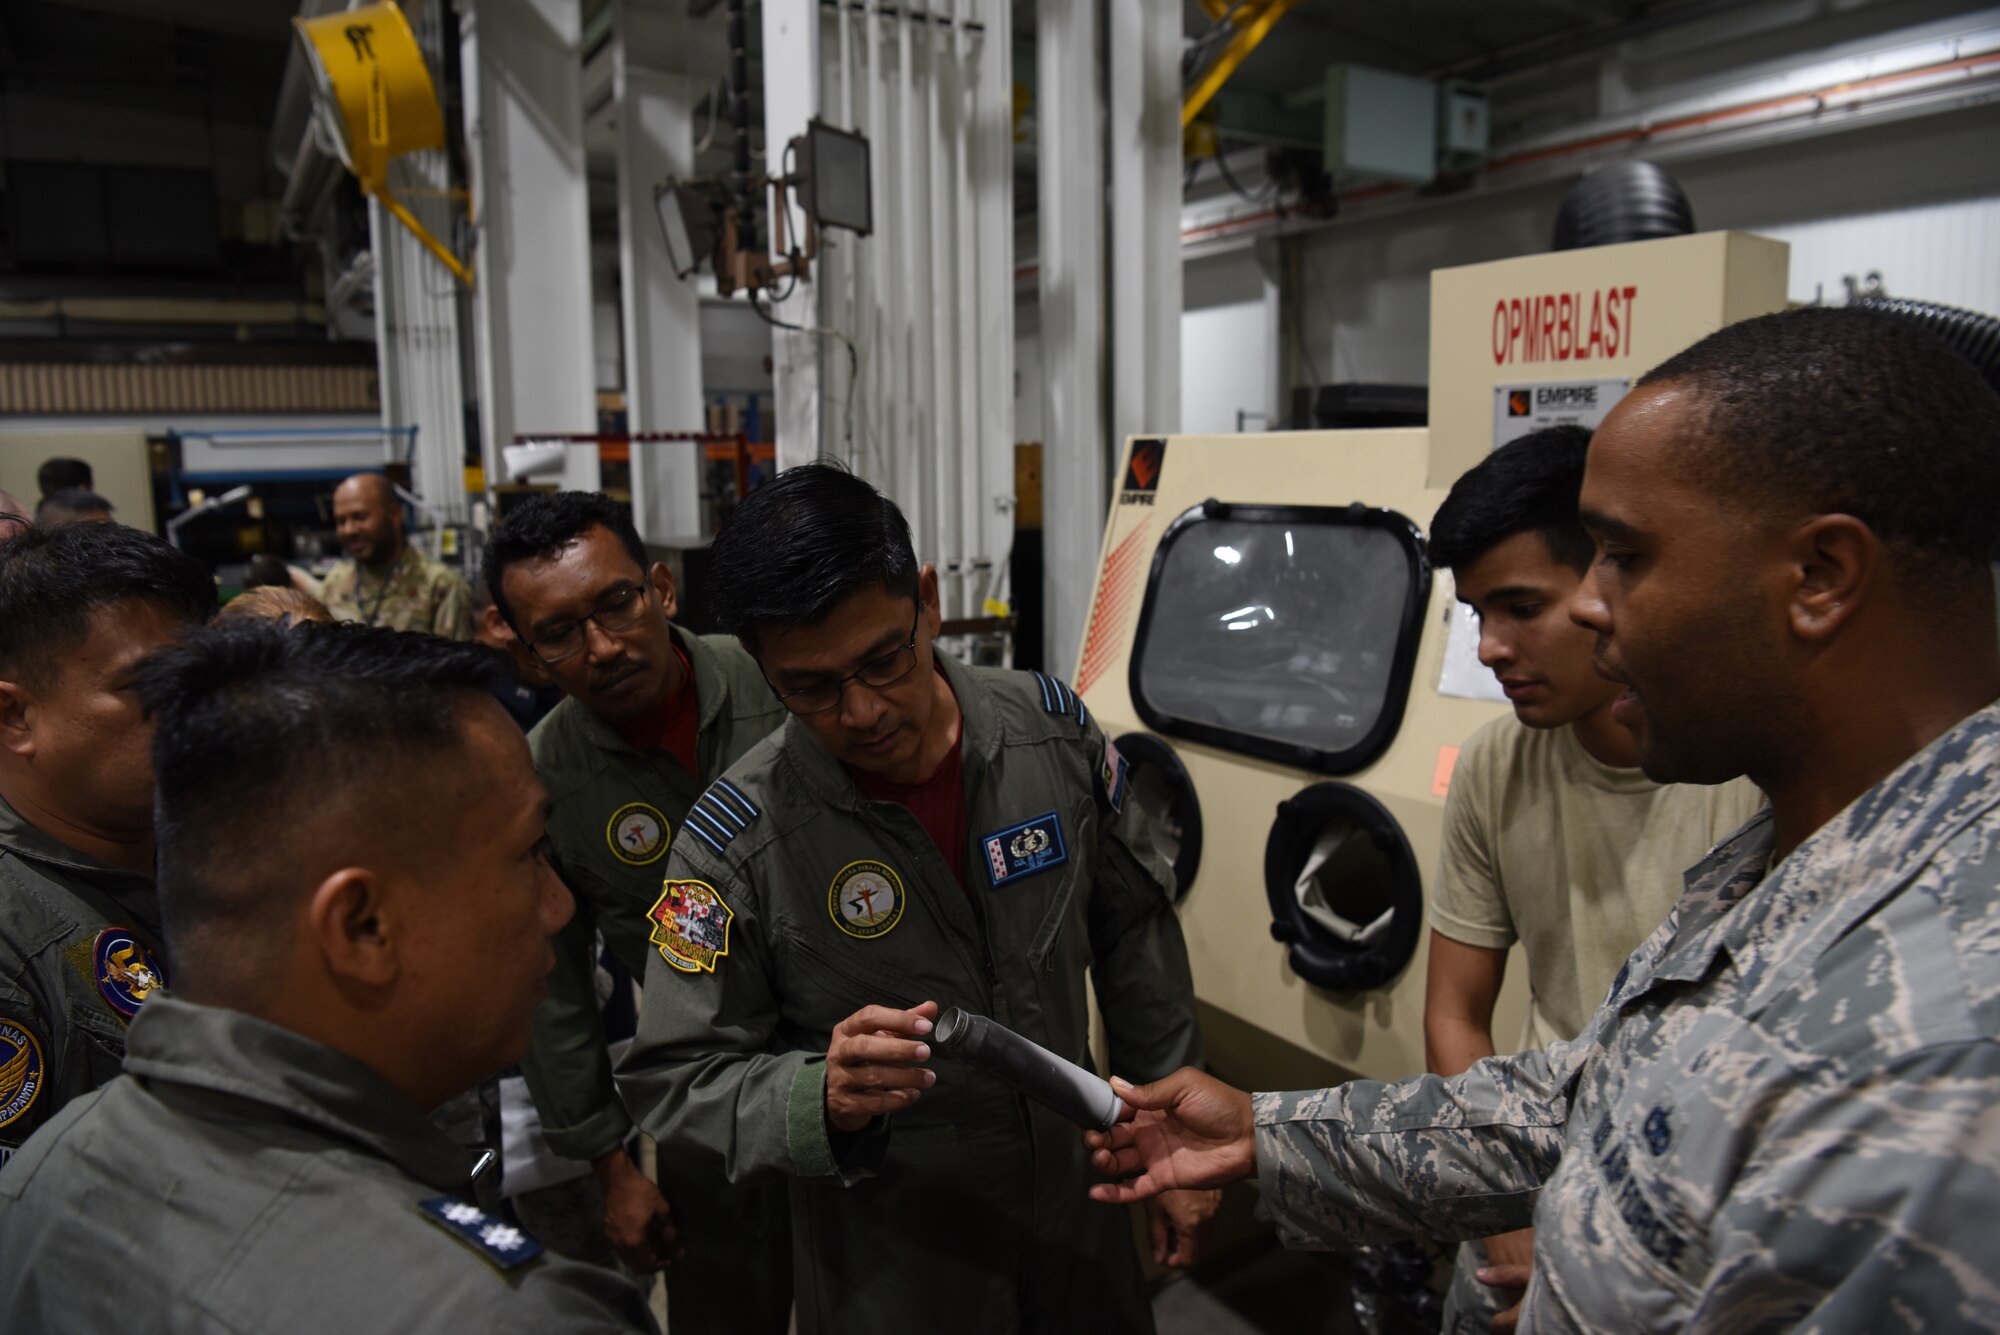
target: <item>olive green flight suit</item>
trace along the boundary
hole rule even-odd
[[[596,992],[595,933],[636,978],[643,978],[650,947],[648,912],[660,897],[669,852],[704,781],[721,773],[780,723],[786,715],[753,661],[733,637],[692,635],[673,631],[693,670],[699,710],[697,752],[701,776],[689,776],[665,750],[637,750],[577,699],[565,699],[531,732],[528,743],[554,809],[547,827],[558,871],[576,897],[576,914],[556,939],[557,964],[536,1015],[533,1045],[521,1065],[551,1149],[566,1157],[591,1160],[618,1147],[633,1125],[615,1087]],[[687,1252],[666,1272],[674,1335],[708,1332],[784,1332],[790,1317],[789,1238],[782,1187],[732,1186],[714,1168],[689,1156],[662,1150],[658,1172]]]
[[[365,1335],[440,1335],[469,1331],[542,1335],[623,1335],[657,1331],[638,1289],[613,1271],[563,1260],[468,1201],[469,1156],[372,1068],[296,1033],[242,1013],[163,997],[148,1003],[133,1025],[126,1075],[70,1106],[38,1132],[0,1173],[0,1331],[90,1335],[129,1330],[189,1335]]]
[[[117,869],[70,848],[32,826],[4,801],[0,801],[0,1165],[32,1132],[68,1101],[117,1077],[125,1055],[127,1022],[165,981],[156,893],[151,878]]]
[[[939,664],[960,704],[968,840],[962,884],[906,807],[868,800],[797,719],[764,741],[702,796],[669,858],[670,894],[656,922],[637,1039],[617,1070],[626,1105],[665,1147],[708,1156],[740,1183],[789,1179],[801,1332],[952,1330],[953,1334],[1151,1330],[1126,1213],[1086,1199],[1090,1177],[1079,1129],[958,1060],[934,1056],[937,1081],[912,1108],[852,1136],[830,1137],[824,1118],[824,1055],[834,1026],[869,1003],[908,1007],[929,1000],[986,1014],[1052,1051],[1088,1064],[1087,969],[1106,1023],[1114,1070],[1143,1081],[1202,1059],[1185,946],[1171,903],[1172,871],[1155,849],[1140,805],[1125,796],[1125,765],[1069,689],[1042,675]]]

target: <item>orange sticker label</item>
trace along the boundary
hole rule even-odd
[[[1431,787],[1432,795],[1443,798],[1447,795],[1460,750],[1459,746],[1445,745],[1440,747]]]

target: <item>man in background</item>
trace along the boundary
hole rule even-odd
[[[425,1114],[519,1056],[571,898],[543,856],[546,801],[518,729],[489,696],[494,660],[487,650],[373,628],[250,622],[200,634],[140,666],[135,685],[157,727],[160,898],[177,972],[172,996],[152,1001],[134,1024],[125,1075],[44,1127],[0,1174],[0,1328],[76,1335],[146,1326],[217,1335],[278,1327],[305,1335],[476,1331],[653,1332],[638,1292],[614,1273],[561,1260],[468,1200],[472,1162]]]
[[[1497,1050],[1491,1022],[1513,943],[1525,946],[1531,1002],[1523,1049],[1575,1038],[1599,1005],[1620,965],[1664,921],[1682,889],[1683,871],[1757,811],[1762,795],[1744,778],[1711,787],[1655,784],[1637,766],[1637,741],[1611,714],[1621,687],[1592,670],[1593,634],[1570,619],[1567,608],[1591,563],[1594,547],[1577,513],[1590,432],[1566,425],[1534,433],[1498,448],[1456,482],[1430,525],[1429,546],[1433,565],[1452,571],[1457,597],[1479,617],[1479,660],[1496,675],[1515,711],[1475,732],[1457,759],[1446,804],[1442,854],[1434,885],[1425,1013],[1427,1068],[1453,1077]],[[1520,1296],[1477,1283],[1475,1272],[1489,1265],[1528,1266],[1534,1237],[1531,1228],[1461,1245],[1444,1316],[1448,1335],[1486,1331]]]
[[[139,660],[210,617],[217,603],[214,582],[203,566],[156,537],[118,524],[83,524],[56,529],[31,528],[0,546],[0,1163],[65,1102],[112,1079],[120,1069],[129,1022],[169,979],[154,883],[153,775],[148,749],[151,733],[134,689]]]
[[[489,589],[524,674],[543,676],[568,694],[529,736],[536,766],[553,802],[549,833],[558,866],[580,901],[576,917],[557,941],[558,960],[523,1068],[550,1149],[567,1158],[590,1161],[602,1189],[606,1230],[620,1258],[639,1273],[659,1269],[674,1258],[676,1235],[687,1251],[668,1272],[669,1325],[677,1335],[783,1335],[791,1315],[790,1240],[783,1184],[734,1186],[713,1166],[663,1148],[658,1159],[660,1187],[643,1176],[622,1147],[634,1122],[612,1081],[611,1055],[597,987],[598,933],[628,980],[644,973],[666,859],[705,788],[785,717],[750,657],[732,637],[691,635],[673,626],[677,592],[667,567],[649,560],[626,508],[597,493],[566,492],[531,498],[508,515],[491,534],[484,563]]]
[[[459,575],[420,553],[406,541],[406,514],[390,480],[380,473],[360,473],[345,479],[334,491],[333,508],[337,534],[348,556],[321,582],[319,597],[336,619],[428,633],[455,640],[472,640],[474,631],[470,589]]]

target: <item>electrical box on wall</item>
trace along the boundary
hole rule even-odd
[[[1326,170],[1337,175],[1417,184],[1430,181],[1435,176],[1439,101],[1437,86],[1426,80],[1357,65],[1338,64],[1327,67],[1323,77],[1324,115],[1324,158]]]
[[[1490,113],[1487,95],[1480,87],[1460,82],[1447,82],[1438,87],[1437,145],[1440,165],[1459,170],[1475,165],[1486,157],[1489,145]]]

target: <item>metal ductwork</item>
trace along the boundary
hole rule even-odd
[[[1607,166],[1585,177],[1565,197],[1556,220],[1553,249],[1561,251],[1686,235],[1696,231],[1692,208],[1678,182],[1662,168],[1650,162],[1634,161]]]

